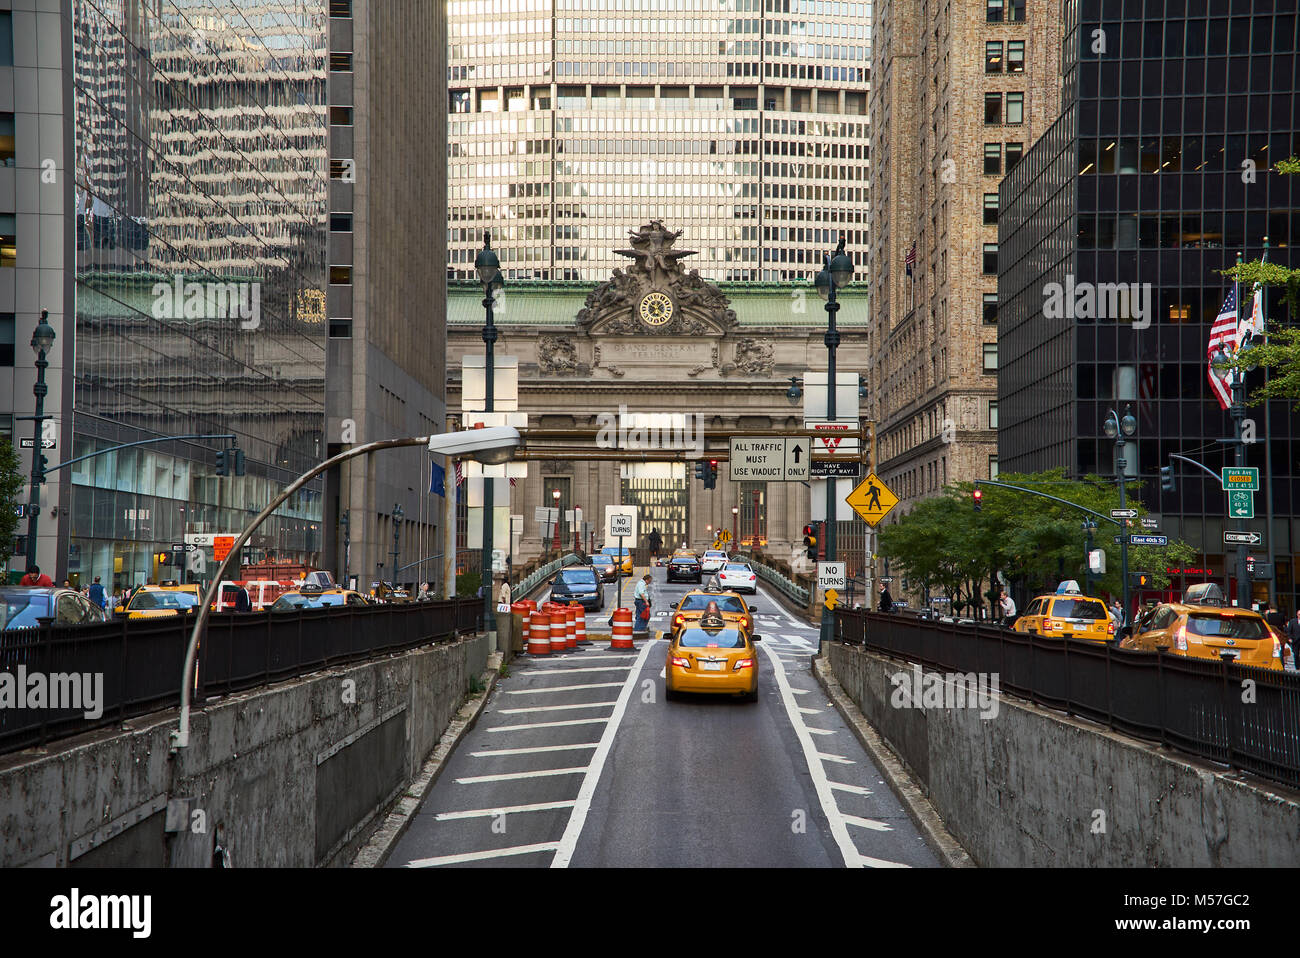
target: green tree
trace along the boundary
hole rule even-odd
[[[1234,365],[1243,369],[1255,366],[1270,370],[1269,381],[1253,391],[1249,405],[1257,405],[1268,399],[1278,398],[1294,400],[1300,409],[1300,328],[1267,321],[1266,326],[1268,344],[1255,346],[1238,357]],[[1290,268],[1281,264],[1257,260],[1240,263],[1222,273],[1242,285],[1242,299],[1246,300],[1256,284],[1282,289],[1288,315],[1292,321],[1300,317],[1300,268]],[[1300,173],[1300,158],[1294,156],[1273,164],[1279,174],[1291,176]]]
[[[20,470],[20,464],[18,456],[9,440],[0,438],[0,563],[6,563],[12,556],[12,548],[18,525],[16,511],[26,481]]]

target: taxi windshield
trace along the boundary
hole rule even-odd
[[[743,614],[744,609],[740,599],[736,596],[700,594],[687,595],[678,611],[684,612],[689,611],[704,611],[710,602],[716,602],[720,612]]]
[[[1083,599],[1061,599],[1057,598],[1052,606],[1051,616],[1061,618],[1096,620],[1105,620],[1109,617],[1103,604],[1095,600]]]
[[[605,547],[601,550],[601,554],[607,556],[617,556],[626,557],[628,553],[625,548],[621,553],[618,547]]]
[[[128,604],[128,609],[133,611],[167,609],[189,609],[196,605],[198,599],[192,594],[187,592],[146,590],[138,592],[134,595]]]
[[[701,628],[689,628],[684,630],[678,640],[679,647],[692,648],[743,648],[746,643],[743,633],[739,630],[734,628],[727,628],[714,630]]]

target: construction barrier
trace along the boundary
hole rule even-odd
[[[610,649],[634,649],[632,634],[632,610],[624,608],[614,610],[612,632]]]
[[[585,624],[585,611],[579,603],[573,603],[572,606],[575,610],[575,635],[577,643],[580,645],[587,642]]]
[[[530,631],[530,618],[532,611],[528,602],[522,601],[511,603],[511,616],[518,616],[519,626],[517,630],[512,627],[512,652],[518,653],[527,650]]]
[[[566,623],[566,647],[571,650],[577,650],[576,628],[577,610],[574,606],[571,604],[565,607]]]
[[[562,652],[567,651],[567,627],[568,617],[562,608],[558,611],[548,612],[550,624],[550,640],[552,652]]]
[[[532,612],[529,616],[529,626],[527,650],[529,654],[538,655],[547,655],[551,653],[550,632],[550,615],[542,612]]]

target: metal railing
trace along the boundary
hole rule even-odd
[[[0,755],[179,705],[178,679],[183,668],[192,619],[188,616],[57,626],[0,632],[0,671],[12,674],[22,703],[0,708]],[[212,615],[198,650],[196,700],[250,689],[342,664],[450,639],[478,629],[482,604],[476,599],[449,600],[280,612],[222,613]],[[37,708],[29,680],[38,675],[47,698]],[[56,686],[62,695],[76,691],[81,700],[48,697]],[[52,708],[72,701],[76,707]],[[86,711],[101,713],[87,718]]]
[[[778,571],[756,561],[748,560],[760,579],[775,588],[800,606],[806,606],[810,600],[809,590],[796,584],[790,579]]]
[[[836,610],[833,638],[882,652],[944,672],[998,674],[999,690],[1100,723],[1108,728],[1145,739],[1295,787],[1300,785],[1300,674],[1162,653],[1152,653],[1010,631],[992,623],[967,624],[921,619],[912,616]]]
[[[517,601],[529,595],[537,586],[563,567],[581,562],[578,556],[573,553],[567,553],[562,558],[554,560],[540,567],[519,583],[512,588],[512,599]]]

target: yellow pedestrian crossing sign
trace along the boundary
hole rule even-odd
[[[846,498],[846,503],[852,507],[856,513],[870,525],[875,526],[887,515],[898,502],[898,498],[873,472],[856,487]]]

